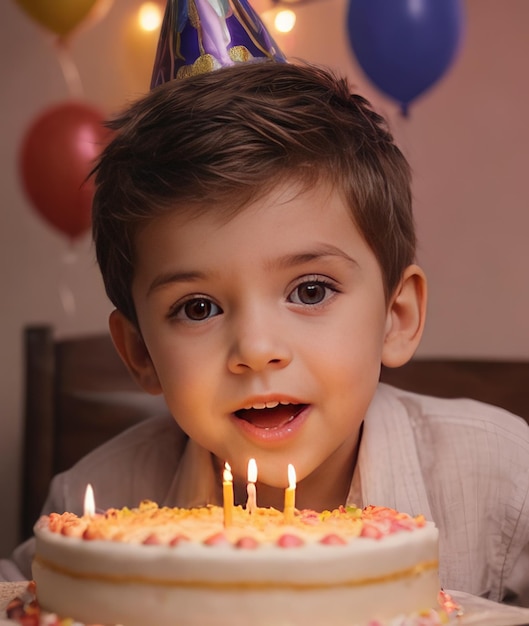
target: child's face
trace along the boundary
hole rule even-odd
[[[189,220],[176,212],[153,221],[137,236],[137,269],[133,283],[133,294],[141,332],[153,365],[152,374],[157,380],[177,421],[190,437],[231,465],[237,475],[245,476],[248,458],[256,457],[261,481],[274,486],[286,486],[287,464],[294,463],[299,481],[323,465],[329,468],[351,456],[356,446],[359,428],[377,385],[384,343],[390,319],[385,300],[381,271],[376,259],[354,224],[339,194],[323,183],[309,192],[293,193],[291,188],[278,188],[228,221],[211,212]]]

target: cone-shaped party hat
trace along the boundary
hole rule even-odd
[[[246,0],[168,0],[160,34],[151,83],[151,89],[167,81],[213,70],[238,63],[265,60],[286,61],[284,56],[262,22],[258,15]]]

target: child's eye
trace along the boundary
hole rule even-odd
[[[219,306],[207,298],[201,297],[195,297],[189,299],[173,308],[170,313],[170,317],[183,320],[199,321],[203,321],[220,314],[222,311]]]
[[[336,287],[325,281],[321,280],[311,280],[299,284],[289,295],[288,300],[296,304],[309,305],[316,305],[322,303],[338,291]]]

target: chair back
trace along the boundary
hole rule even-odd
[[[403,366],[395,369],[383,368],[381,375],[382,381],[397,387],[414,392],[446,398],[470,398],[503,408],[529,421],[529,361],[450,359],[415,358]]]
[[[21,536],[25,538],[31,535],[33,525],[39,516],[53,476],[69,468],[89,452],[125,429],[144,419],[167,410],[161,398],[148,395],[139,389],[116,352],[109,334],[101,334],[71,338],[55,339],[52,326],[28,326],[24,332],[25,366],[25,421]]]

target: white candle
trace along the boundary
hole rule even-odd
[[[93,517],[95,514],[95,501],[93,489],[91,484],[87,484],[85,492],[84,501],[84,516]]]
[[[296,474],[294,466],[292,464],[288,464],[288,486],[285,490],[284,507],[284,519],[285,523],[292,523],[294,519],[295,501],[296,479]]]
[[[248,497],[247,500],[246,509],[250,514],[254,513],[257,507],[256,496],[256,486],[255,484],[257,480],[257,465],[255,459],[251,458],[248,463],[248,467],[247,476],[248,480],[247,487],[247,493]]]
[[[233,478],[230,466],[228,462],[225,462],[225,467],[223,473],[223,501],[224,523],[225,527],[232,525],[233,515],[234,498],[233,489]]]

